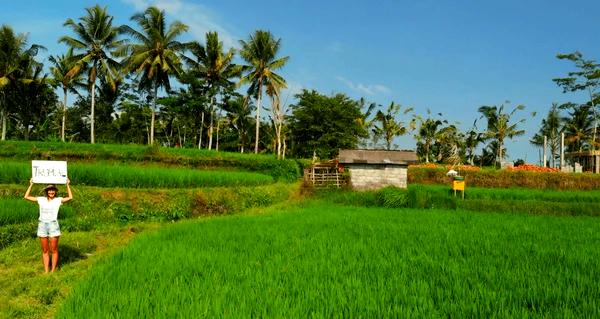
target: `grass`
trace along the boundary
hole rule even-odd
[[[273,176],[252,172],[205,170],[200,170],[185,168],[169,168],[154,166],[103,164],[98,163],[90,164],[75,162],[68,165],[69,176],[73,184],[92,186],[109,187],[148,188],[179,188],[202,187],[243,186],[255,186],[275,183]],[[31,178],[31,164],[26,162],[1,161],[0,166],[0,183],[23,183]]]
[[[71,291],[75,283],[88,272],[91,266],[126,245],[137,232],[155,230],[159,225],[146,223],[133,225],[105,227],[101,230],[96,230],[88,232],[63,232],[60,241],[59,250],[60,256],[59,271],[53,274],[47,275],[43,272],[38,238],[33,238],[21,241],[4,249],[0,250],[0,302],[0,318],[49,318],[54,316],[58,306]]]
[[[30,202],[23,199],[0,198],[0,226],[37,221],[39,215],[37,203]],[[64,219],[73,217],[75,214],[73,208],[67,205],[61,205],[59,218]]]
[[[138,162],[146,162],[159,163],[163,165],[176,165],[192,167],[235,168],[266,174],[279,181],[296,181],[300,175],[299,163],[294,160],[278,160],[274,155],[254,154],[245,154],[207,150],[189,149],[162,148],[158,146],[99,144],[48,142],[0,141],[0,158],[4,158],[16,160],[75,160],[92,162],[107,160],[119,161],[123,163]]]
[[[191,189],[141,189],[101,188],[72,185],[74,199],[61,207],[59,215],[61,230],[72,231],[90,231],[107,224],[118,224],[123,225],[134,222],[146,221],[155,222],[172,222],[188,218],[196,218],[200,216],[221,215],[232,214],[250,208],[268,206],[294,196],[298,184],[284,183],[275,183],[270,185],[250,187],[226,187]],[[20,240],[35,236],[37,213],[36,203],[26,202],[21,197],[26,187],[15,185],[1,185],[0,202],[0,218],[7,219],[6,224],[0,224],[0,249]],[[36,186],[32,192],[37,195],[40,187]],[[23,212],[16,214],[15,210],[26,210],[30,213]],[[58,191],[64,191],[61,185]]]
[[[401,208],[422,208],[467,209],[472,211],[483,212],[522,213],[544,215],[599,216],[600,216],[600,191],[575,191],[537,190],[516,188],[504,189],[490,189],[474,187],[468,187],[465,193],[465,200],[460,199],[460,193],[455,197],[449,186],[431,185],[409,185],[408,190],[389,187],[375,191],[359,192],[344,190],[337,190],[321,191],[315,195],[337,203],[357,206]]]
[[[268,214],[236,216],[181,223],[155,233],[140,236],[123,250],[96,266],[83,282],[77,286],[60,308],[57,318],[104,318],[118,314],[123,317],[482,317],[600,317],[600,289],[597,284],[600,277],[600,220],[588,217],[567,217],[477,213],[461,211],[369,208],[342,206],[319,201],[272,209]]]
[[[38,216],[38,209],[36,204],[27,201],[23,199],[0,199],[0,226],[11,224],[16,224],[36,220]]]

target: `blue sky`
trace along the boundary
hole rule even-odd
[[[354,98],[364,97],[368,100],[386,106],[393,101],[407,107],[413,107],[418,114],[425,115],[428,109],[435,113],[441,112],[450,122],[459,122],[462,129],[467,129],[479,115],[476,110],[483,105],[499,105],[510,100],[509,109],[521,103],[527,108],[516,117],[525,119],[526,135],[506,143],[510,160],[521,158],[534,163],[538,162],[538,150],[528,143],[553,102],[583,102],[584,96],[564,93],[552,82],[552,78],[563,76],[574,68],[570,63],[556,59],[556,54],[578,50],[588,59],[600,60],[600,39],[597,20],[600,1],[544,1],[540,0],[468,1],[337,1],[229,1],[169,0],[63,1],[5,0],[0,11],[0,23],[12,26],[16,32],[28,32],[30,42],[46,46],[49,50],[40,57],[64,53],[65,48],[56,42],[59,37],[71,33],[61,25],[68,18],[76,19],[84,15],[84,8],[98,4],[108,7],[117,24],[128,23],[131,15],[153,4],[165,10],[170,18],[182,21],[190,26],[188,38],[203,41],[205,32],[215,29],[226,46],[238,47],[238,40],[245,39],[256,29],[267,29],[282,40],[281,54],[291,56],[288,64],[280,73],[288,80],[290,96],[304,88],[327,94],[342,92]],[[411,137],[398,138],[399,148],[412,149],[416,144]],[[479,121],[481,129],[485,121]]]

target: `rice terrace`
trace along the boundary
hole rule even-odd
[[[485,317],[594,317],[598,314],[600,242],[600,190],[540,190],[520,188],[498,189],[472,187],[464,201],[450,194],[448,186],[430,184],[424,179],[406,189],[386,188],[377,191],[317,190],[300,186],[298,162],[268,156],[200,151],[177,154],[173,150],[135,146],[3,142],[0,154],[3,158],[0,259],[2,266],[2,317],[111,317],[235,317],[240,316],[293,317],[428,317],[432,316]],[[60,272],[44,277],[37,268],[38,257],[34,230],[37,214],[35,207],[19,199],[24,188],[14,181],[27,170],[16,163],[43,154],[55,158],[69,158],[74,147],[86,158],[71,161],[76,200],[61,213],[63,236]],[[159,168],[173,171],[172,177],[150,178],[134,182],[111,173],[108,188],[99,184],[96,174],[78,170],[95,164],[108,173],[118,162],[120,168],[150,167],[148,175],[161,174]],[[411,167],[409,174],[412,179],[444,175],[445,167]],[[184,170],[191,176],[185,187],[177,187]],[[526,172],[530,180],[551,174],[569,174]],[[492,170],[480,174],[519,174]],[[586,183],[599,183],[598,178],[590,175]],[[198,172],[215,172],[213,177],[204,176]],[[222,172],[232,172],[229,178],[220,178]],[[228,167],[215,167],[214,163],[226,163]],[[257,166],[240,162],[252,159]]]
[[[63,1],[5,1],[0,12],[0,318],[600,318],[600,71],[596,0],[545,3],[533,1],[469,2],[443,1],[267,1],[249,2],[186,0],[103,0],[78,3]]]

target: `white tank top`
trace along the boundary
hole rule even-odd
[[[56,221],[58,216],[59,208],[62,203],[62,197],[57,197],[51,200],[48,200],[47,197],[37,197],[37,201],[39,205],[39,221],[47,222]]]

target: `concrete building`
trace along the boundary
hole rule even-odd
[[[412,151],[395,151],[373,150],[340,150],[339,155],[339,164],[344,170],[349,172],[350,178],[350,183],[353,189],[362,190],[378,189],[388,186],[394,186],[402,188],[407,188],[407,179],[408,165],[418,163],[417,154]]]

